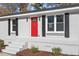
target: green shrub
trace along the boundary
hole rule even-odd
[[[34,54],[35,53],[39,51],[37,47],[32,47],[31,50]]]
[[[4,48],[4,40],[1,40],[0,38],[0,48]]]
[[[59,48],[52,48],[52,54],[56,56],[57,56],[61,55],[61,51],[63,51]]]

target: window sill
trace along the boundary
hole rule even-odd
[[[64,36],[64,33],[59,33],[55,32],[57,33],[46,33],[46,35],[51,36]]]
[[[64,36],[64,31],[52,32],[54,31],[48,31],[46,34],[46,35],[51,36]]]
[[[59,31],[55,32],[51,31],[47,31],[46,33],[64,33],[64,31]]]
[[[16,32],[11,32],[11,34],[16,34]]]

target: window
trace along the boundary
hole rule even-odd
[[[63,15],[57,15],[56,18],[56,31],[63,31],[64,30],[63,27]]]
[[[16,20],[14,20],[16,19],[12,20],[12,31],[16,31]]]
[[[36,22],[36,18],[32,18],[32,21],[35,22]]]
[[[64,20],[63,15],[56,15],[54,16],[50,15],[52,16],[47,16],[47,32],[63,32],[64,30]]]
[[[48,16],[48,31],[54,31],[54,16]]]
[[[11,33],[15,33],[16,31],[16,22],[17,24],[16,19],[12,19],[11,24]]]

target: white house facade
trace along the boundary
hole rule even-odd
[[[19,14],[9,15],[0,17],[0,38],[4,40],[5,44],[8,45],[4,50],[3,48],[3,52],[14,54],[15,54],[19,51],[23,50],[24,49],[30,48],[34,46],[39,48],[39,50],[47,51],[51,52],[53,47],[54,49],[55,47],[60,48],[62,49],[62,53],[66,54],[75,55],[79,55],[79,26],[78,28],[79,24],[79,6],[75,6],[75,7],[62,8],[58,9],[46,10],[42,11],[34,12]]]

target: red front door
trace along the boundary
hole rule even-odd
[[[38,36],[38,21],[37,18],[39,17],[31,17],[31,36]]]

